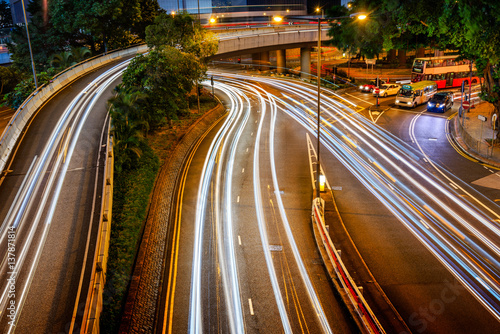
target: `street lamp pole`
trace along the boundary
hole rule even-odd
[[[316,179],[315,183],[316,191],[316,197],[320,198],[320,178],[321,174],[320,157],[321,130],[320,106],[321,102],[321,36],[321,24],[322,18],[318,16],[317,18],[303,17],[289,17],[289,19],[304,20],[312,21],[318,19],[318,44],[317,67],[317,151],[316,174]],[[355,13],[348,16],[328,18],[325,20],[330,20],[347,18],[351,18],[355,17],[360,20],[364,20],[367,16],[366,14],[362,13]],[[319,12],[320,8],[317,8],[316,11]]]
[[[317,64],[317,149],[316,182],[316,197],[320,198],[320,143],[321,139],[320,138],[321,134],[320,127],[321,123],[320,119],[320,115],[321,83],[321,20],[322,19],[318,18],[318,41]]]
[[[34,79],[35,87],[36,90],[38,88],[38,84],[37,80],[36,73],[35,65],[33,56],[29,33],[27,17],[24,2],[24,0],[21,0],[23,11],[24,18],[26,30],[27,37],[30,55],[31,59],[33,75]]]

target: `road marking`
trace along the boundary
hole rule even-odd
[[[243,174],[245,170],[245,169],[243,167],[242,172]]]
[[[249,297],[248,302],[249,302],[250,314],[253,315],[254,315],[253,304],[252,306],[252,301]]]
[[[348,93],[345,93],[345,94],[354,98],[368,104],[373,105],[375,104],[370,102],[369,102],[356,96],[352,95]]]
[[[238,204],[240,200],[240,196],[238,196],[237,198],[237,202]]]
[[[251,136],[253,136],[253,132],[252,131]]]
[[[242,245],[241,240],[241,238],[239,234],[238,236],[238,240],[240,247]]]
[[[247,148],[246,151],[247,153],[249,150],[249,148]]]

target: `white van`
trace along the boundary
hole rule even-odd
[[[403,85],[396,95],[395,104],[400,107],[402,106],[412,108],[416,107],[418,105],[423,104],[430,100],[437,91],[437,84],[433,81],[422,81],[410,84]]]

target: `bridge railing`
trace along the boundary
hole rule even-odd
[[[111,231],[111,223],[113,196],[114,155],[113,154],[113,139],[110,135],[111,119],[109,119],[107,137],[107,151],[104,168],[105,172],[103,183],[102,203],[97,242],[95,250],[88,295],[83,313],[82,326],[82,333],[99,333],[99,327],[100,317],[103,306],[103,292],[106,282],[106,278],[108,254]]]
[[[385,331],[374,314],[347,270],[326,229],[323,210],[324,206],[322,198],[314,198],[312,209],[313,213],[313,220],[317,227],[329,259],[342,286],[360,319],[368,332],[369,333],[385,333]]]
[[[101,67],[115,60],[135,54],[147,51],[147,45],[140,45],[129,48],[112,52],[102,56],[97,56],[78,64],[63,71],[58,74],[47,84],[42,85],[27,98],[16,111],[12,118],[0,137],[0,173],[4,172],[7,163],[18,140],[33,116],[37,111],[41,107],[53,96],[61,89],[82,76],[96,68]]]

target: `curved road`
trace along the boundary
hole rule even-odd
[[[10,171],[2,181],[0,188],[1,253],[0,291],[1,333],[53,333],[79,331],[88,288],[90,270],[87,261],[92,260],[100,214],[100,201],[103,161],[106,150],[105,136],[106,102],[127,64],[119,65],[115,63],[74,82],[49,101],[31,122],[16,151],[15,156],[8,168]]]
[[[368,118],[360,115],[367,113],[361,101],[357,105],[325,91],[322,120],[323,132],[323,164],[335,192],[344,223],[377,280],[411,329],[416,332],[469,332],[490,330],[500,324],[494,320],[498,311],[498,228],[496,224],[500,210],[496,204],[434,162],[419,142],[418,118],[408,124],[411,146],[373,124]],[[279,211],[280,194],[288,194],[286,217],[295,216],[293,201],[310,202],[311,190],[305,151],[305,131],[315,132],[315,87],[290,81],[234,75],[221,75],[220,80],[239,90],[245,90],[257,98],[257,114],[246,121],[244,136],[233,138],[225,148],[226,134],[219,138],[221,144],[208,151],[212,158],[197,164],[197,169],[202,171],[204,187],[198,189],[187,211],[194,215],[190,223],[183,223],[179,254],[184,272],[179,275],[183,288],[177,287],[168,294],[177,296],[167,308],[173,310],[161,330],[195,332],[207,328],[226,331],[235,328],[262,330],[303,330],[300,311],[308,306],[302,302],[292,307],[282,301],[290,302],[284,271],[292,261],[285,241],[287,219]],[[248,289],[265,292],[265,316],[270,316],[278,327],[267,327],[264,315],[251,315],[255,297]],[[274,108],[288,120],[274,128],[271,121],[261,123],[263,118],[271,116]],[[325,331],[320,315],[309,326]],[[311,228],[304,214],[304,228],[291,227],[294,233]],[[316,290],[305,299],[314,302],[314,295],[324,298]],[[237,146],[233,165],[231,159],[231,145]],[[244,114],[249,102],[237,102]],[[313,261],[301,248],[303,262]],[[271,161],[275,161],[277,174],[275,183]],[[253,231],[250,244],[246,245],[248,231]],[[291,179],[304,182],[296,189]],[[294,269],[290,269],[290,278],[299,276]],[[291,128],[300,125],[292,133],[282,130]],[[246,251],[240,254],[240,239]],[[304,244],[307,239],[293,236]],[[416,112],[397,111],[414,116]],[[271,160],[264,160],[272,150]],[[217,172],[218,160],[223,167]],[[262,136],[268,132],[276,137]],[[464,158],[456,153],[455,160]],[[249,262],[259,264],[250,268]],[[294,281],[293,288],[300,284]],[[329,325],[333,323],[327,315]]]

